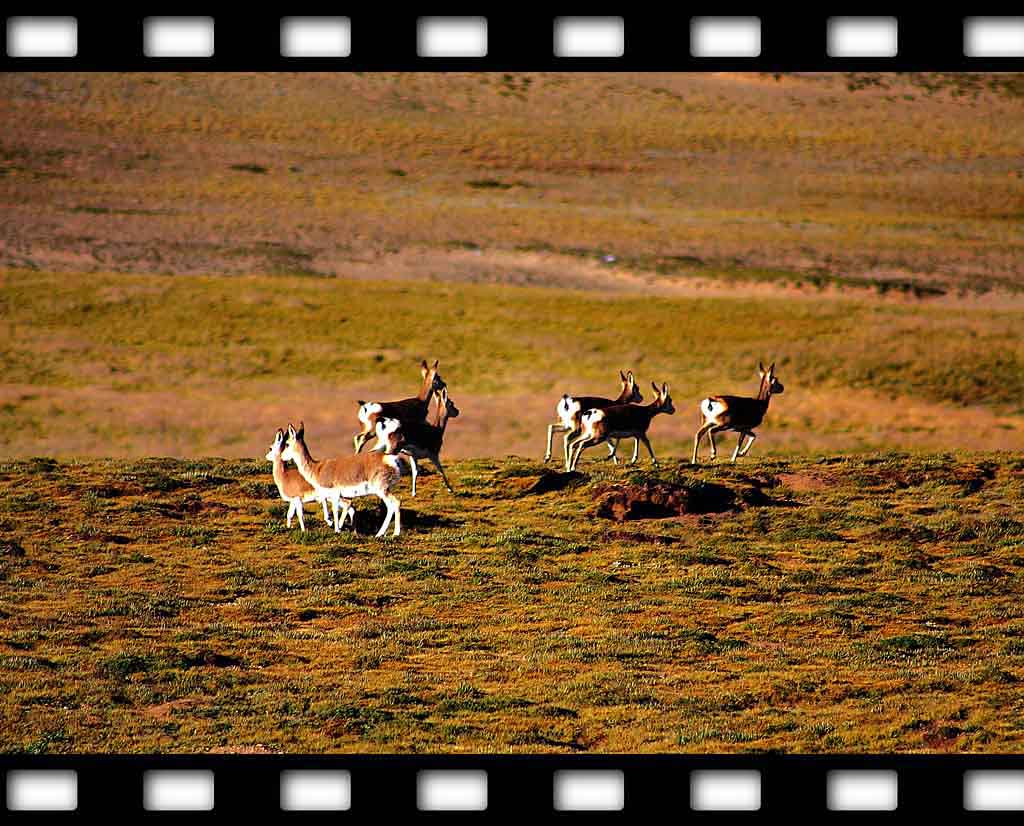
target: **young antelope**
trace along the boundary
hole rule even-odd
[[[315,490],[318,496],[332,501],[336,533],[340,531],[339,520],[339,507],[343,501],[346,508],[350,507],[350,499],[374,494],[384,503],[387,510],[386,517],[376,536],[382,537],[394,519],[394,536],[399,536],[401,527],[400,500],[390,492],[402,474],[401,467],[402,462],[416,462],[411,456],[400,456],[395,453],[401,447],[400,422],[389,418],[377,421],[375,431],[379,439],[386,444],[389,452],[374,452],[318,461],[312,458],[304,439],[304,426],[301,422],[298,431],[289,425],[286,443],[282,455],[282,459],[294,461],[301,475]]]
[[[324,520],[328,526],[332,524],[325,499],[319,498],[314,489],[295,468],[286,467],[281,455],[286,434],[279,428],[275,434],[275,438],[265,458],[272,463],[272,473],[279,494],[284,501],[290,503],[286,519],[286,526],[290,529],[293,516],[297,515],[301,530],[305,532],[303,504],[307,502],[318,501],[322,504]],[[342,523],[352,510],[348,509],[342,515]]]

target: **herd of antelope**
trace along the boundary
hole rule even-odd
[[[450,493],[454,493],[439,459],[448,420],[460,415],[438,370],[438,360],[430,367],[425,360],[421,364],[421,384],[418,396],[391,402],[358,402],[357,417],[362,429],[353,436],[354,454],[328,459],[314,460],[305,441],[304,423],[278,430],[266,458],[273,464],[273,477],[281,498],[290,505],[285,522],[290,529],[294,515],[305,532],[303,505],[311,501],[322,505],[324,521],[338,533],[349,518],[355,531],[355,511],[350,500],[375,494],[385,504],[386,516],[376,536],[383,536],[392,522],[395,537],[401,533],[400,501],[392,492],[406,466],[411,477],[411,495],[416,496],[417,461],[430,460]],[[620,372],[620,394],[615,398],[564,394],[556,407],[557,422],[548,425],[545,463],[551,459],[554,432],[564,432],[564,465],[566,472],[574,472],[584,450],[607,442],[610,459],[618,464],[618,443],[623,439],[634,439],[632,463],[637,463],[642,442],[655,465],[657,461],[647,433],[656,415],[676,413],[667,384],[652,383],[654,398],[646,405],[632,372]],[[691,462],[697,465],[700,442],[706,435],[710,443],[710,459],[717,457],[714,433],[734,430],[739,436],[731,461],[747,454],[756,437],[753,430],[761,424],[773,394],[781,394],[784,388],[776,376],[774,361],[767,370],[759,363],[760,384],[757,397],[713,395],[700,402],[701,424],[695,435]],[[432,402],[436,403],[435,421],[428,422]],[[367,454],[361,450],[374,436],[376,441]]]

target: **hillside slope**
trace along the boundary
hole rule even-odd
[[[0,748],[4,751],[602,751],[1020,751],[1024,738],[1020,680],[1024,673],[1024,460],[1004,454],[761,462],[696,469],[670,462],[656,472],[584,461],[585,477],[569,481],[517,457],[452,463],[453,499],[427,474],[414,500],[402,484],[404,532],[398,540],[372,540],[380,515],[359,502],[359,535],[328,532],[309,507],[309,533],[284,529],[284,504],[274,500],[266,462],[155,460],[64,463],[41,459],[0,466],[0,690]],[[683,515],[616,521],[615,515],[664,516],[667,500]]]

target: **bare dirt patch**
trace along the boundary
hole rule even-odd
[[[599,488],[595,494],[596,516],[621,522],[630,520],[667,518],[692,514],[721,513],[732,509],[736,506],[737,498],[735,491],[725,486],[708,482],[687,486],[666,482],[629,485],[616,485],[606,488]]]

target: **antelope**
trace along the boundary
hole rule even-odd
[[[273,464],[273,477],[279,494],[284,501],[290,503],[286,519],[287,528],[291,528],[293,516],[297,515],[301,530],[305,533],[303,506],[305,502],[318,501],[322,504],[324,520],[329,527],[332,523],[328,511],[326,499],[320,498],[313,487],[306,481],[296,469],[286,467],[282,456],[285,434],[283,430],[277,429],[273,442],[265,458]],[[345,518],[350,515],[354,522],[354,509],[349,507],[342,513],[342,524],[344,524]]]
[[[551,460],[553,433],[558,432],[565,432],[563,447],[566,470],[569,471],[570,459],[569,442],[580,435],[581,429],[580,419],[584,411],[592,409],[603,409],[613,405],[619,405],[643,402],[643,397],[637,386],[632,371],[626,373],[620,372],[621,388],[619,396],[615,399],[599,397],[563,395],[556,408],[556,414],[559,421],[548,426],[547,435],[547,444],[544,462]],[[609,457],[616,457],[617,441],[614,445],[609,442]]]
[[[740,433],[731,461],[735,462],[739,456],[745,456],[756,438],[753,429],[759,426],[767,410],[772,395],[784,393],[784,388],[775,375],[775,362],[766,371],[759,361],[760,387],[756,398],[722,395],[705,398],[700,404],[702,423],[695,436],[691,464],[697,464],[698,447],[703,436],[707,434],[711,448],[710,458],[714,460],[717,454],[714,436],[715,432],[732,430]],[[746,437],[750,437],[744,448],[743,444]]]
[[[282,454],[282,459],[294,461],[301,475],[314,489],[318,497],[332,500],[335,532],[340,532],[339,519],[339,506],[343,501],[346,509],[351,508],[350,499],[372,494],[381,499],[387,509],[386,518],[375,536],[382,537],[394,519],[394,537],[400,535],[401,516],[399,499],[390,492],[402,474],[401,464],[404,459],[411,464],[416,461],[410,456],[399,457],[395,452],[401,445],[400,424],[397,419],[385,418],[376,422],[375,431],[378,437],[388,448],[388,452],[374,452],[318,461],[312,458],[304,439],[304,424],[300,422],[297,432],[289,423],[287,439]]]
[[[376,422],[383,417],[394,418],[404,422],[413,421],[425,421],[429,412],[430,400],[446,386],[437,371],[439,363],[436,359],[432,367],[428,367],[426,360],[421,363],[422,384],[418,396],[392,402],[374,402],[358,401],[358,417],[364,429],[353,437],[353,445],[356,453],[360,452],[365,444],[374,434]]]
[[[433,424],[423,421],[402,421],[401,432],[405,439],[400,452],[409,454],[416,460],[429,459],[439,472],[445,485],[450,493],[455,494],[440,462],[439,455],[442,445],[448,420],[459,416],[460,412],[448,395],[447,387],[440,391],[440,406],[437,424]],[[384,449],[387,445],[379,438],[372,450]],[[412,495],[416,496],[416,472],[412,476]]]
[[[608,441],[634,437],[636,441],[631,463],[637,463],[640,441],[646,446],[653,464],[658,464],[646,433],[654,417],[661,413],[674,414],[675,410],[667,384],[663,383],[660,388],[652,381],[655,397],[649,405],[614,405],[599,409],[588,409],[581,417],[581,434],[567,447],[572,454],[569,470],[574,470],[584,449]]]

